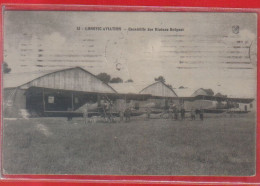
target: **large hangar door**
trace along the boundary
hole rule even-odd
[[[73,100],[73,95],[71,92],[63,91],[51,90],[47,89],[45,90],[44,91],[44,95],[45,111],[72,111],[73,109],[73,105],[72,98]]]
[[[26,107],[34,117],[35,116],[45,115],[47,111],[49,113],[53,113],[62,112],[60,113],[72,112],[78,109],[88,102],[91,103],[96,103],[97,101],[97,97],[98,97],[96,93],[91,93],[81,92],[71,91],[67,90],[53,89],[38,87],[31,87],[27,90],[26,95]]]
[[[32,87],[28,89],[27,88],[26,95],[26,108],[31,115],[32,116],[42,116],[43,114],[44,109],[43,98],[43,89],[41,88]]]

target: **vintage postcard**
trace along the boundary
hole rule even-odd
[[[3,140],[2,151],[3,175],[24,174],[125,175],[161,175],[254,176],[256,168],[256,111],[257,59],[257,13],[199,12],[122,12],[88,11],[21,11],[7,10],[3,12],[4,52],[2,91],[3,99],[2,119],[3,123]]]

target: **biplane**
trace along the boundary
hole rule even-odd
[[[239,103],[248,104],[252,103],[254,99],[252,98],[233,98],[213,96],[198,95],[193,97],[168,97],[154,96],[150,94],[131,94],[109,93],[87,92],[64,90],[58,90],[46,88],[34,87],[30,87],[26,93],[26,108],[32,115],[41,116],[60,116],[65,117],[69,116],[74,117],[82,117],[83,113],[83,109],[88,109],[88,117],[97,116],[108,117],[112,115],[115,116],[119,116],[119,111],[124,111],[128,108],[132,109],[131,115],[140,115],[146,113],[145,108],[150,108],[153,113],[161,113],[173,106],[187,106],[187,103],[202,102],[199,104],[193,104],[193,109],[202,109],[206,112],[220,113],[221,112],[228,111],[233,108],[236,108]],[[204,106],[203,101],[213,101],[217,103],[215,107]],[[222,102],[226,102],[224,106],[218,107]],[[246,108],[243,112],[249,112]],[[187,107],[186,110],[188,111],[191,109]]]

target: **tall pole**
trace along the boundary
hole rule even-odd
[[[73,97],[74,99],[73,95],[73,91],[71,95],[72,101],[72,111],[74,111],[74,104]]]

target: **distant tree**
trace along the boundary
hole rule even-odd
[[[203,89],[209,96],[213,96],[214,94],[213,90],[211,89]]]
[[[113,83],[122,83],[123,81],[121,78],[117,77],[113,78],[108,82]]]
[[[3,72],[6,74],[10,72],[11,70],[11,68],[9,68],[7,63],[5,61],[3,64]]]
[[[129,83],[135,82],[131,79],[129,79],[124,82]]]
[[[105,83],[109,83],[111,79],[111,76],[106,73],[101,73],[96,76],[96,77]]]
[[[168,84],[166,84],[166,86],[173,90],[173,89],[172,85]]]
[[[185,87],[184,86],[180,86],[179,89],[184,89]]]
[[[162,76],[158,76],[160,77],[153,79],[156,81],[162,82],[165,83],[165,78]]]
[[[224,95],[220,93],[218,93],[214,95],[218,97],[222,97],[226,98],[227,96],[228,95]]]
[[[126,83],[135,82],[131,79],[127,79],[129,80],[125,81]]]

